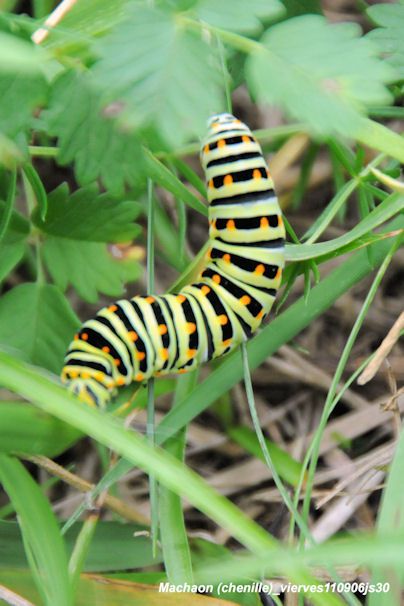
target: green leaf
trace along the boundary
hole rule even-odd
[[[281,17],[285,11],[283,5],[279,0],[250,0],[248,3],[242,0],[201,0],[197,6],[197,13],[200,18],[210,24],[218,27],[230,30],[248,33],[253,33],[262,29],[262,20],[267,20]]]
[[[130,5],[125,20],[100,42],[98,48],[101,58],[94,68],[94,74],[105,95],[106,102],[122,103],[120,119],[134,127],[153,123],[170,144],[179,144],[189,136],[200,135],[204,130],[207,116],[222,107],[221,94],[222,78],[218,63],[198,32],[188,31],[176,15],[155,9]]]
[[[17,401],[0,401],[0,451],[8,453],[21,452],[31,454],[40,454],[50,457],[57,456],[77,441],[81,435],[78,431],[50,416],[43,413],[31,405]]]
[[[133,200],[117,200],[106,194],[99,194],[98,189],[94,187],[90,187],[78,190],[70,195],[68,186],[65,182],[48,195],[48,209],[45,221],[41,220],[38,212],[34,213],[33,220],[37,227],[46,233],[55,236],[78,240],[86,240],[96,242],[125,242],[133,239],[140,233],[140,227],[132,222],[138,216],[141,206]]]
[[[37,587],[43,598],[45,606],[72,606],[73,600],[68,575],[66,550],[55,517],[48,501],[23,465],[18,460],[1,453],[0,458],[0,479],[16,510],[24,542],[25,549]]]
[[[70,283],[82,298],[90,302],[97,302],[99,292],[112,296],[120,296],[123,292],[123,284],[129,280],[134,280],[140,275],[140,266],[133,260],[128,263],[113,258],[103,243],[48,236],[43,245],[43,256],[54,282],[64,291]]]
[[[15,266],[19,263],[23,256],[25,248],[24,243],[20,242],[16,242],[9,244],[2,242],[0,249],[0,282],[8,275]]]
[[[375,104],[388,103],[391,98],[385,84],[392,81],[395,77],[392,68],[375,57],[374,47],[365,39],[360,37],[360,28],[353,23],[328,24],[322,16],[306,15],[291,19],[274,26],[264,34],[262,41],[266,49],[257,49],[248,60],[247,73],[251,87],[260,100],[279,105],[292,115],[305,122],[313,132],[324,134],[338,132],[349,136],[360,127],[362,114],[367,107]]]
[[[41,70],[41,65],[46,59],[46,55],[42,49],[31,43],[25,40],[9,34],[5,32],[0,32],[0,46],[1,50],[0,57],[0,73],[9,73],[13,75],[20,73],[28,77],[28,81],[32,74]]]
[[[369,7],[366,12],[370,18],[380,26],[367,34],[367,37],[375,43],[380,49],[385,60],[396,69],[399,79],[404,78],[404,0],[400,0],[393,4],[379,4]]]
[[[0,96],[1,100],[0,109],[0,131],[9,137],[14,138],[17,134],[30,126],[33,120],[32,114],[34,109],[46,101],[47,87],[45,81],[41,76],[14,74],[0,74]]]
[[[74,161],[76,178],[81,186],[90,184],[99,178],[107,189],[115,195],[123,194],[125,183],[136,185],[141,177],[142,158],[141,149],[138,141],[134,135],[120,128],[115,120],[109,116],[107,110],[103,111],[99,95],[93,87],[93,82],[89,73],[82,74],[71,72],[64,73],[55,80],[51,93],[49,108],[43,115],[50,135],[57,137],[60,148],[57,160],[62,166]]]
[[[0,343],[8,347],[18,350],[23,358],[56,373],[60,372],[66,348],[79,324],[78,320],[60,291],[54,286],[46,284],[27,283],[16,287],[8,292],[0,298]]]

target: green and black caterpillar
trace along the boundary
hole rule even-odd
[[[200,364],[230,352],[254,333],[270,310],[280,284],[284,260],[285,231],[280,210],[271,179],[260,146],[247,126],[229,113],[212,116],[208,124],[208,132],[201,151],[201,160],[207,180],[209,208],[209,248],[204,266],[196,281],[186,286],[178,293],[159,296],[136,296],[128,300],[123,299],[100,310],[94,318],[85,322],[70,344],[62,373],[62,380],[72,392],[88,404],[104,407],[116,393],[118,387],[144,381],[154,376],[191,371]]]

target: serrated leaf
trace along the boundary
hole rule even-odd
[[[191,135],[200,134],[204,129],[207,116],[222,107],[221,97],[222,77],[218,63],[198,33],[188,31],[178,15],[168,13],[161,10],[130,5],[126,19],[97,45],[101,60],[95,65],[94,73],[100,87],[105,91],[106,102],[122,102],[121,120],[135,127],[154,123],[170,144],[178,144]]]
[[[123,292],[123,285],[128,279],[128,270],[132,280],[140,274],[140,267],[135,261],[131,261],[129,269],[127,263],[115,260],[108,252],[106,245],[98,242],[93,242],[49,236],[43,246],[43,255],[54,282],[64,291],[70,283],[82,298],[90,302],[97,302],[99,292],[112,296],[120,296]]]
[[[253,33],[262,29],[262,20],[274,19],[282,16],[285,11],[282,3],[277,0],[250,0],[248,3],[243,0],[210,0],[200,0],[197,7],[197,13],[200,18],[210,24],[221,28],[248,33]]]
[[[140,233],[140,226],[133,223],[140,211],[140,205],[132,200],[117,200],[106,194],[100,194],[94,186],[78,190],[70,195],[67,184],[62,184],[48,195],[48,209],[45,221],[41,220],[38,210],[33,214],[33,221],[38,228],[50,235],[77,240],[84,240],[96,242],[123,242],[130,241]]]
[[[380,26],[367,34],[367,37],[375,43],[381,50],[385,59],[396,69],[400,79],[404,78],[404,0],[398,2],[393,4],[377,4],[367,9],[367,13],[370,18]]]
[[[59,151],[58,162],[63,165],[74,162],[76,178],[80,185],[87,186],[99,178],[107,190],[116,195],[123,194],[125,183],[135,185],[141,178],[142,153],[138,140],[132,133],[124,132],[113,119],[107,116],[107,112],[103,112],[99,95],[95,89],[90,75],[71,72],[66,72],[56,79],[52,87],[49,109],[43,114],[50,134],[58,138]]]
[[[55,286],[47,284],[27,283],[16,287],[8,292],[0,298],[0,343],[8,347],[19,351],[24,359],[56,373],[60,372],[66,348],[79,324],[78,320],[63,295]]]
[[[262,42],[266,49],[258,50],[248,59],[247,74],[251,87],[260,100],[276,104],[286,109],[288,113],[303,121],[315,132],[325,134],[339,132],[349,136],[359,128],[366,107],[375,104],[388,103],[391,99],[385,84],[395,79],[394,71],[386,64],[375,57],[375,48],[365,39],[360,37],[360,28],[352,23],[328,24],[322,16],[306,15],[291,19],[274,26],[264,34]]]
[[[32,115],[35,107],[45,102],[47,91],[47,87],[44,79],[40,76],[21,74],[17,73],[11,74],[6,74],[0,73],[0,96],[1,100],[0,109],[0,131],[10,138],[14,138],[18,133],[29,127],[33,119]]]

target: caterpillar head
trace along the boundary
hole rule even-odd
[[[217,139],[220,139],[220,135],[225,131],[236,131],[238,134],[240,131],[248,133],[250,132],[248,127],[236,117],[229,113],[221,113],[219,114],[215,114],[210,117],[207,122],[207,133],[203,141],[201,152],[201,162],[203,167],[205,167],[204,157],[208,151],[207,146],[209,143],[213,142]]]

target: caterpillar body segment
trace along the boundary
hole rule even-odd
[[[201,149],[201,162],[206,175],[209,207],[209,246],[205,265],[197,279],[177,293],[158,296],[137,296],[129,300],[123,299],[99,311],[95,317],[85,322],[68,348],[61,377],[68,389],[90,405],[105,407],[121,386],[144,381],[154,376],[190,371],[200,364],[230,352],[256,331],[270,310],[280,284],[284,262],[284,247],[285,231],[273,184],[260,147],[247,126],[229,114],[218,114],[210,119],[206,138]]]

